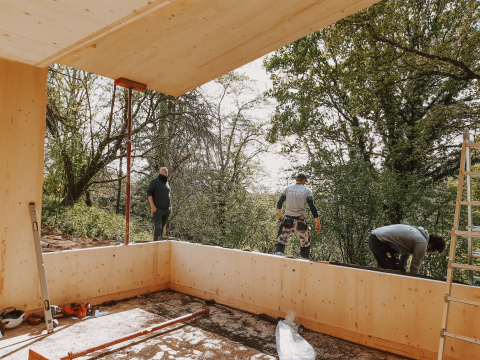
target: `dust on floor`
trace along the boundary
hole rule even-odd
[[[200,317],[143,336],[88,355],[79,359],[131,360],[156,359],[277,359],[275,332],[276,326],[256,315],[218,304],[212,304],[210,308],[210,318]],[[53,335],[42,335],[44,323],[36,326],[23,324],[15,329],[7,331],[5,338],[0,341],[0,360],[28,359],[28,347],[35,346],[47,350],[59,357],[67,355],[69,351],[78,351],[162,322],[171,319],[201,310],[204,300],[169,290],[144,295],[118,302],[112,306],[100,306],[102,311],[109,311],[110,315],[102,317],[83,320],[59,319],[60,326]],[[408,359],[305,329],[302,335],[316,350],[318,359],[391,360]]]

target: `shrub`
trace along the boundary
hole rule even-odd
[[[89,207],[82,202],[80,202],[71,207],[60,206],[54,199],[44,195],[42,210],[42,227],[47,226],[52,226],[57,228],[63,232],[72,235],[84,235],[91,238],[97,237],[124,242],[125,234],[125,217],[103,209],[98,208],[94,206]],[[131,218],[130,235],[131,241],[152,241],[152,234],[141,227],[135,220]]]

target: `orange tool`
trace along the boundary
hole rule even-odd
[[[86,313],[92,309],[90,303],[70,303],[72,304],[66,306],[61,309],[61,312],[65,315],[75,316],[79,318],[82,318],[88,315]]]

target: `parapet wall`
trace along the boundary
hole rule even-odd
[[[151,292],[167,289],[169,285],[170,271],[171,241],[166,241],[143,244],[131,244],[127,246],[123,246],[92,248],[44,254],[44,260],[50,299],[52,304],[61,305],[79,301],[88,301],[95,304],[108,300],[116,300]],[[41,307],[41,294],[39,285],[36,293],[38,309]]]
[[[270,255],[174,241],[165,241],[153,243],[89,249],[44,254],[50,297],[53,304],[59,305],[76,301],[88,301],[95,303],[111,299],[118,299],[169,288],[173,290],[203,298],[214,299],[220,303],[255,313],[264,313],[274,317],[283,316],[290,309],[296,311],[299,321],[307,328],[369,346],[417,359],[436,359],[437,355],[445,286],[444,282],[378,272],[285,258]],[[448,331],[480,339],[480,308],[452,303]],[[480,346],[447,338],[446,353],[452,359],[480,359]],[[453,284],[453,296],[480,301],[480,288]],[[32,293],[40,307],[40,288]]]
[[[275,317],[284,315],[290,309],[295,310],[300,321],[307,328],[366,345],[417,359],[436,359],[437,355],[445,289],[444,282],[305,261],[283,258],[271,255],[177,242],[172,242],[171,256],[170,289],[205,298],[212,298],[221,303],[256,313],[265,313]],[[450,309],[448,331],[480,339],[480,308],[452,303]],[[448,338],[446,345],[446,355],[459,359],[480,359],[480,346]],[[452,296],[480,301],[480,288],[453,284]]]

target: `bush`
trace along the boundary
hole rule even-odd
[[[124,242],[125,234],[125,217],[106,210],[101,209],[94,206],[89,207],[82,202],[80,202],[71,207],[60,206],[54,199],[44,195],[42,210],[42,227],[47,226],[52,226],[57,228],[66,234],[75,235],[84,235],[91,238],[97,237]],[[130,236],[131,241],[151,241],[153,237],[151,233],[145,230],[135,222],[131,217]]]

